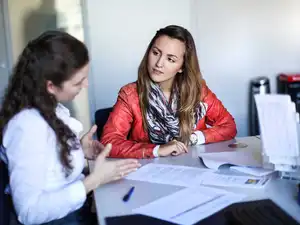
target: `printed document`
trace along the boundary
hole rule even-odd
[[[239,187],[254,188],[260,188],[264,187],[268,182],[271,178],[263,177],[244,176],[234,175],[227,175],[218,173],[210,170],[193,167],[170,165],[149,163],[136,171],[128,175],[126,179],[143,181],[155,183],[166,184],[186,187],[190,187],[202,185],[227,186]]]
[[[155,183],[168,184],[172,185],[188,187],[197,185],[201,184],[203,173],[207,173],[208,171],[207,169],[203,169],[199,168],[182,166],[159,164],[150,163],[140,168],[134,172],[129,174],[126,178],[127,179],[135,180],[144,181]]]
[[[209,216],[234,203],[241,201],[246,195],[232,193],[214,188],[200,186],[198,187],[186,188],[172,194],[159,199],[148,204],[135,209],[132,211],[135,213],[146,215],[175,223],[187,225],[189,224],[193,224]]]

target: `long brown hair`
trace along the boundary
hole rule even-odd
[[[162,36],[167,36],[181,41],[185,44],[186,52],[185,50],[184,60],[182,68],[183,72],[179,75],[176,75],[173,85],[177,86],[179,90],[179,106],[178,111],[180,127],[180,135],[179,140],[186,144],[188,144],[193,127],[195,123],[194,114],[195,108],[199,106],[201,90],[201,76],[195,44],[192,36],[188,30],[182,27],[174,25],[170,25],[157,31],[156,35],[152,39],[140,64],[138,71],[137,90],[138,88],[139,101],[142,113],[144,130],[147,130],[146,115],[148,104],[148,95],[150,88],[150,78],[147,67],[149,53],[153,45],[158,38]]]
[[[27,44],[20,56],[15,66],[8,86],[3,99],[3,104],[0,113],[0,145],[3,145],[3,138],[4,130],[9,121],[17,114],[23,110],[33,108],[38,110],[40,114],[54,131],[58,142],[61,148],[60,155],[60,160],[67,174],[71,173],[72,167],[69,157],[72,149],[79,149],[79,144],[75,135],[67,125],[56,116],[55,109],[58,103],[54,96],[48,93],[46,86],[48,80],[52,81],[56,86],[61,87],[63,82],[71,78],[75,72],[84,67],[89,61],[88,50],[84,44],[72,36],[64,32],[56,31],[46,31],[38,37]]]

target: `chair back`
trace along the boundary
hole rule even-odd
[[[1,178],[0,187],[0,224],[9,224],[10,222],[10,217],[11,207],[10,196],[7,194],[5,192],[6,187],[9,182],[9,177],[7,167],[5,163],[0,159],[0,180]]]
[[[113,108],[111,106],[110,108],[106,108],[97,110],[95,113],[95,122],[97,126],[97,136],[98,140],[99,140],[102,134],[103,128],[107,121],[111,112],[112,112]]]

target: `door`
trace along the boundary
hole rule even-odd
[[[5,13],[4,1],[7,1],[5,0],[0,0],[0,106],[1,106],[3,94],[6,87],[8,83],[10,71],[9,60],[9,52],[10,46],[8,46],[9,41],[8,43],[7,39],[8,35],[7,30],[5,24],[4,11]]]

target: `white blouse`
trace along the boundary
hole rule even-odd
[[[85,176],[82,173],[84,166],[84,154],[81,148],[71,152],[71,156],[73,169],[70,175],[66,176],[62,165],[59,158],[59,151],[60,151],[54,131],[43,118],[36,109],[26,109],[14,116],[9,122],[4,132],[3,141],[2,158],[8,163],[8,167],[10,179],[10,190],[19,221],[24,224],[38,224],[61,218],[83,206],[86,199],[86,192],[82,180]],[[59,103],[56,110],[57,115],[77,136],[82,130],[82,126],[80,122],[70,116],[69,110]]]

